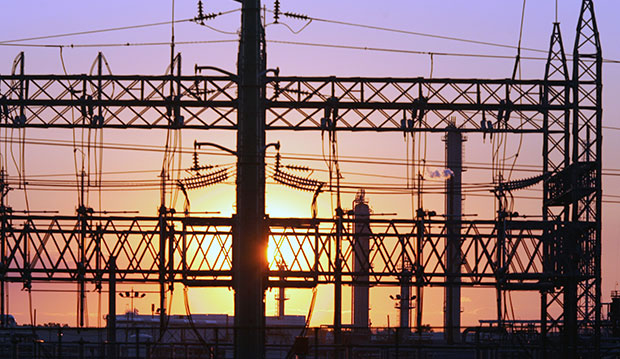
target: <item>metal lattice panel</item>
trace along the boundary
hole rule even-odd
[[[267,78],[267,112],[266,129],[271,130],[322,130],[321,121],[326,106],[336,107],[341,111],[335,129],[358,131],[403,131],[401,120],[405,118],[411,120],[413,112],[429,114],[413,130],[442,131],[451,123],[451,116],[457,116],[460,130],[468,131],[484,131],[479,127],[483,114],[493,120],[496,131],[511,132],[543,132],[543,115],[546,110],[566,110],[570,107],[565,103],[544,103],[542,96],[547,85],[559,90],[571,86],[567,81],[515,80],[504,79],[490,80],[359,78],[296,78]],[[41,75],[2,75],[0,79],[0,105],[6,105],[8,116],[3,114],[0,126],[52,127],[67,128],[81,127],[235,129],[237,121],[236,111],[238,86],[234,79],[223,77],[185,76]],[[496,121],[498,111],[510,112],[513,116],[510,120],[500,124]],[[171,86],[179,96],[169,96]],[[337,99],[332,105],[327,104],[330,98]]]
[[[13,281],[76,281],[82,267],[84,281],[100,281],[107,276],[107,261],[112,256],[116,257],[118,281],[159,283],[160,259],[159,219],[155,217],[96,217],[85,219],[74,217],[37,217],[13,216],[9,218],[4,242],[6,253],[6,279]],[[497,228],[493,221],[464,221],[462,239],[462,286],[494,286],[499,277],[509,289],[531,289],[537,287],[544,278],[542,268],[542,254],[543,234],[548,225],[542,222],[508,221],[502,253],[498,256]],[[414,221],[372,220],[369,225],[370,251],[368,257],[358,257],[369,270],[369,283],[398,285],[404,257],[410,263],[421,263],[421,269],[413,269],[413,275],[423,278],[423,285],[443,286],[446,276],[445,251],[446,221],[427,221],[424,227],[422,247],[419,252],[416,243],[418,223]],[[214,285],[230,285],[232,265],[232,219],[175,218],[168,220],[165,263],[166,281],[181,281],[189,284],[210,282]],[[271,277],[286,276],[285,283],[290,286],[304,286],[333,282],[336,271],[335,243],[338,239],[334,220],[315,220],[313,225],[299,225],[313,222],[309,219],[272,219],[270,223],[269,262]],[[342,251],[342,283],[357,283],[352,254],[355,235],[345,229],[341,235]],[[278,264],[284,264],[287,269],[282,273]],[[344,222],[346,227],[352,224],[350,220]],[[80,226],[85,223],[84,231]]]

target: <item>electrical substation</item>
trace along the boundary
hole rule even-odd
[[[168,143],[157,182],[148,184],[160,190],[157,214],[152,216],[95,209],[87,202],[87,190],[107,183],[78,165],[71,184],[78,194],[75,214],[54,213],[58,208],[15,210],[10,199],[38,182],[1,168],[0,357],[7,358],[609,358],[620,355],[618,294],[603,314],[601,279],[602,185],[602,53],[593,0],[582,0],[571,54],[567,54],[558,22],[553,24],[542,78],[520,78],[520,47],[511,78],[485,78],[388,77],[280,76],[280,69],[267,67],[268,44],[263,19],[310,21],[312,16],[284,11],[295,4],[276,1],[267,12],[259,0],[240,0],[237,73],[197,64],[194,74],[181,74],[182,54],[175,52],[173,37],[169,69],[165,75],[112,75],[105,56],[100,53],[88,74],[28,74],[24,52],[15,59],[12,74],[0,74],[0,127],[5,141],[16,132],[18,146],[29,146],[25,131],[88,131],[89,140],[109,131],[165,132],[167,140],[191,130],[193,146],[177,164],[172,142]],[[379,137],[397,134],[415,149],[407,161],[407,191],[411,192],[412,216],[400,218],[372,211],[373,189],[341,183],[338,135]],[[77,288],[77,318],[75,327],[45,327],[17,324],[8,305],[8,285],[22,284],[22,293],[38,297],[37,286]],[[484,188],[496,205],[490,216],[466,213],[463,198],[474,185],[467,182],[464,156],[473,136],[482,135],[494,152],[491,183]],[[187,288],[230,288],[234,293],[234,315],[192,313],[185,294],[186,314],[171,314],[170,303],[175,285]],[[285,132],[317,133],[323,140],[326,177],[286,157],[286,142],[272,139]],[[266,182],[304,191],[311,199],[312,215],[304,218],[277,217],[266,214]],[[191,212],[195,190],[228,182],[236,186],[233,216]],[[508,135],[537,138],[537,172],[521,177],[500,154]],[[494,316],[480,317],[477,326],[462,323],[463,293],[479,289],[493,294]],[[434,174],[424,170],[426,156],[416,148],[427,134],[441,140],[445,160]],[[333,287],[331,323],[315,326],[310,324],[318,287]],[[424,292],[430,288],[443,291],[443,325],[426,325]],[[510,293],[527,292],[541,309],[535,317],[516,319]],[[100,328],[88,324],[87,291],[102,294],[108,311]],[[287,315],[285,308],[298,289],[312,294],[307,315]],[[386,326],[373,326],[370,313],[379,305],[395,307],[399,316]],[[539,188],[535,209],[518,207],[513,199],[528,188]],[[218,130],[236,134],[236,147],[203,138],[200,133]],[[200,2],[193,22],[204,25],[218,16]],[[427,190],[442,194],[443,208],[425,208],[423,199]],[[149,314],[140,314],[133,309],[147,295],[159,298]],[[332,197],[333,213],[321,217],[317,202],[322,195]],[[211,164],[205,151],[227,155],[233,165]],[[276,297],[277,315],[267,315],[266,295]],[[372,300],[372,291],[388,288],[384,304]],[[130,302],[131,310],[118,315],[120,299]],[[175,192],[184,209],[173,207],[169,194]],[[342,200],[344,193],[356,193],[353,203]],[[184,172],[171,174],[174,165],[182,165]],[[92,151],[80,146],[73,153]]]

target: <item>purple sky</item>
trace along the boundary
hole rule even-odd
[[[522,0],[353,1],[312,0],[303,2],[282,0],[282,10],[320,18],[512,45],[518,43]],[[166,21],[171,18],[171,1],[106,1],[100,2],[69,0],[50,2],[23,0],[3,3],[0,42],[47,35]],[[270,43],[268,47],[268,67],[280,67],[282,75],[307,75],[429,77],[431,56],[410,54],[322,48]],[[283,25],[269,25],[266,31],[268,40],[292,41],[433,52],[470,53],[514,56],[517,50],[349,27],[314,20],[297,36]],[[126,46],[114,47],[64,48],[62,53],[67,73],[88,73],[98,51],[103,51],[114,74],[162,74],[169,64],[170,50],[168,46]],[[515,60],[440,56],[433,56],[433,77],[509,78]],[[170,25],[59,38],[15,42],[11,44],[110,44],[164,42],[170,41]],[[405,159],[407,147],[400,134],[340,134],[340,155]],[[608,301],[610,291],[617,288],[620,229],[615,218],[620,204],[604,204],[603,227],[603,296]],[[540,0],[527,2],[522,41],[522,47],[546,50],[555,15],[555,0]],[[194,64],[217,66],[235,72],[237,44],[230,43],[177,45],[183,56],[183,74],[193,74]],[[12,61],[21,50],[26,53],[26,73],[63,73],[59,49],[18,46],[0,46],[0,74],[10,73]],[[177,42],[237,39],[240,12],[232,12],[207,23],[218,31],[187,22],[175,25]],[[29,145],[26,157],[26,166],[28,174],[74,173],[72,149]],[[620,27],[617,21],[620,5],[617,0],[595,0],[604,58],[620,60]],[[268,190],[267,211],[273,216],[309,216],[310,195],[271,186]],[[105,152],[104,171],[157,170],[161,165],[161,154],[111,150]],[[103,199],[104,210],[139,210],[143,214],[154,214],[159,203],[157,191],[113,194]],[[620,64],[605,64],[604,69],[604,126],[618,127]],[[38,310],[39,321],[75,322],[75,299],[73,294],[59,294],[55,297],[70,304],[59,308],[35,292],[32,303]],[[320,134],[277,133],[268,135],[270,140],[281,140],[284,152],[322,154]],[[219,185],[205,192],[193,203],[201,210],[220,211],[223,216],[232,214],[233,185]],[[464,323],[470,324],[493,317],[493,300],[484,300],[491,292],[464,291]],[[38,209],[58,209],[65,213],[74,213],[76,193],[30,193],[31,207]],[[561,23],[567,53],[572,53],[576,23],[581,0],[564,0],[559,3],[558,19]],[[162,132],[110,131],[105,132],[105,142],[126,144],[161,145],[164,139]],[[196,291],[191,300],[195,312],[231,311],[231,292],[217,294]],[[375,290],[371,300],[373,324],[385,325],[387,314],[396,322],[396,311],[384,299],[395,289]],[[604,129],[604,169],[620,169],[619,147],[620,130]],[[405,217],[411,216],[410,198],[375,197],[369,200],[377,213],[396,212]],[[490,162],[490,145],[478,135],[470,135],[465,147],[466,162]],[[183,143],[188,146],[196,139],[216,141],[234,147],[234,132],[184,133]],[[405,167],[343,165],[343,171],[406,176]],[[20,323],[29,321],[25,297],[18,286],[11,286],[11,308]],[[541,165],[540,140],[535,138],[523,148],[518,164]],[[441,290],[428,290],[428,319],[432,324],[441,324]],[[330,321],[331,289],[325,288],[319,291],[318,313],[313,324]],[[489,199],[465,199],[465,213],[479,212],[485,219],[492,215],[493,201]],[[71,140],[72,131],[28,130],[28,138]],[[309,292],[299,290],[292,293],[290,314],[305,314]],[[544,72],[544,60],[522,63],[522,78],[541,78]],[[428,136],[428,160],[444,160],[443,143],[438,136]],[[187,19],[196,16],[196,1],[177,1],[175,19]],[[239,8],[237,1],[205,1],[205,12],[221,12]],[[620,176],[605,176],[604,195],[620,196]],[[490,172],[470,170],[464,181],[490,182]],[[16,209],[24,209],[22,191],[13,191],[9,203]],[[97,296],[93,293],[89,297],[91,326],[97,321]],[[516,205],[529,213],[537,213],[540,202],[525,201]],[[443,213],[443,198],[435,197],[427,200],[429,208]],[[319,202],[322,216],[330,216],[330,200],[327,195]],[[156,295],[149,295],[139,306],[142,312],[149,312],[150,303],[157,301]],[[183,312],[182,293],[178,288],[173,310]],[[304,21],[283,19],[294,30],[302,29]],[[519,137],[510,137],[508,154],[516,151]],[[156,173],[136,175],[130,179],[156,179]],[[525,308],[523,317],[534,318],[539,310]],[[272,313],[275,306],[272,291],[268,296],[268,312]],[[370,181],[367,177],[349,175],[350,182]],[[231,157],[215,157],[213,161],[232,163]],[[546,54],[524,51],[522,55],[540,57]],[[9,162],[8,173],[15,176],[15,166]],[[316,161],[313,166],[325,170],[325,164]],[[182,158],[184,167],[189,167],[190,157]],[[350,194],[342,202],[349,204],[353,198]],[[272,15],[267,13],[267,23],[272,22]],[[97,196],[92,195],[93,205],[97,205]],[[119,312],[126,304],[120,299]],[[121,179],[110,174],[107,179]],[[273,3],[264,4],[271,10]]]

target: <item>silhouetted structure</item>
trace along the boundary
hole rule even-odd
[[[297,77],[281,77],[276,70],[267,70],[264,32],[260,19],[260,0],[243,0],[237,74],[224,73],[218,76],[180,75],[180,56],[172,57],[170,76],[117,76],[102,73],[102,55],[95,62],[95,75],[26,75],[23,53],[16,59],[14,74],[0,76],[1,128],[75,128],[224,129],[237,131],[237,181],[236,215],[231,218],[175,217],[165,203],[166,174],[162,174],[162,201],[157,217],[108,216],[92,212],[81,199],[76,216],[56,216],[13,213],[6,200],[8,185],[4,176],[0,176],[2,195],[0,289],[8,282],[20,282],[30,289],[32,281],[78,282],[82,299],[87,281],[106,286],[113,292],[116,281],[160,284],[160,335],[166,331],[166,289],[174,283],[196,286],[232,286],[235,290],[235,347],[237,358],[263,358],[265,339],[264,294],[268,286],[307,287],[330,283],[336,285],[333,342],[336,349],[347,346],[341,337],[341,285],[353,285],[360,308],[367,307],[367,286],[377,285],[408,286],[411,278],[417,290],[430,285],[446,287],[447,340],[457,342],[459,287],[497,288],[498,316],[493,328],[476,332],[498,341],[513,338],[511,345],[528,354],[540,353],[568,357],[599,356],[601,324],[602,86],[602,55],[592,0],[583,0],[575,39],[572,78],[569,74],[558,25],[554,25],[545,76],[543,80]],[[328,131],[334,143],[336,131],[410,132],[444,133],[456,114],[460,120],[449,133],[481,133],[490,137],[513,133],[543,135],[543,171],[538,177],[509,181],[499,178],[495,189],[499,210],[495,219],[458,221],[457,188],[452,189],[445,219],[441,219],[420,207],[414,219],[370,220],[357,232],[359,221],[345,218],[339,202],[335,219],[265,218],[265,130]],[[541,292],[540,328],[526,333],[502,316],[502,293],[514,290]],[[543,182],[542,220],[520,219],[505,203],[511,192]],[[283,274],[270,267],[264,255],[267,245],[295,245],[293,265]],[[362,254],[377,251],[365,264],[348,250],[346,225],[353,223]],[[225,261],[192,261],[198,254],[195,248],[208,244],[221,247]],[[118,245],[131,239],[150,251],[141,252]],[[7,316],[4,291],[0,295],[0,318]],[[49,260],[43,253],[63,252],[63,261]],[[269,241],[276,235],[296,238],[284,244]],[[416,324],[421,339],[421,306],[417,305]],[[393,119],[402,112],[408,117],[402,125]],[[397,334],[389,350],[402,344]],[[73,109],[80,109],[75,119],[67,115]],[[359,323],[369,322],[359,309]],[[365,249],[366,236],[375,248]],[[232,255],[229,241],[221,239],[232,235]],[[83,299],[79,317],[84,318]],[[299,181],[312,188],[314,183]]]

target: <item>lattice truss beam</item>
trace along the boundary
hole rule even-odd
[[[116,257],[118,281],[160,283],[160,269],[163,263],[167,282],[183,282],[190,285],[230,285],[232,277],[232,218],[178,218],[166,220],[166,263],[160,261],[159,217],[93,217],[88,219],[73,217],[8,216],[3,244],[5,280],[19,282],[44,281],[102,281],[108,277],[107,264],[111,255]],[[422,227],[409,220],[372,220],[363,231],[369,235],[370,251],[365,255],[359,251],[358,237],[352,232],[353,220],[345,220],[341,243],[343,284],[360,283],[357,277],[363,274],[354,272],[353,260],[362,261],[369,270],[368,279],[370,285],[399,285],[402,275],[409,275],[415,285],[442,286],[446,284],[446,221],[426,220]],[[550,223],[525,221],[506,221],[505,243],[498,247],[498,227],[494,221],[463,221],[462,248],[462,286],[495,286],[499,281],[504,288],[531,290],[549,286],[551,278],[543,270],[543,248],[547,239],[543,234],[551,228]],[[334,220],[286,219],[270,219],[269,258],[271,286],[305,287],[332,282],[336,271],[336,229]],[[417,228],[424,228],[422,248],[417,251]]]
[[[392,78],[279,77],[265,78],[267,119],[266,128],[272,130],[320,130],[325,108],[339,109],[339,114],[335,129],[358,131],[401,131],[405,129],[442,132],[451,122],[453,117],[458,118],[458,127],[465,131],[488,131],[479,125],[483,117],[494,122],[494,130],[505,132],[543,132],[543,114],[550,110],[568,110],[569,104],[544,102],[545,87],[570,88],[570,82],[563,80],[458,80],[454,79]],[[237,81],[234,77],[190,76],[34,75],[0,75],[0,103],[2,107],[0,125],[6,127],[14,126],[71,128],[78,127],[236,129]],[[509,120],[497,120],[500,112],[509,115]],[[403,118],[412,121],[403,127]],[[170,87],[178,94],[170,97]]]

